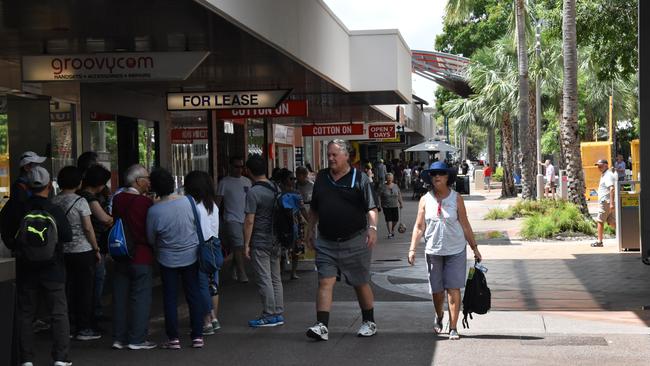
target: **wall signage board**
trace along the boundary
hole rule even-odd
[[[21,61],[22,77],[23,82],[73,81],[88,82],[166,81],[185,80],[205,59],[210,52],[204,51],[198,52],[165,52],[107,53],[64,55],[23,56]]]
[[[198,140],[208,140],[208,128],[175,128],[171,130],[171,144],[190,144]]]
[[[270,90],[246,91],[197,92],[185,93],[167,93],[167,109],[171,111],[176,110],[195,110],[228,109],[275,108],[287,97],[291,90]]]
[[[274,142],[284,144],[293,145],[294,141],[294,129],[295,128],[283,125],[277,124],[273,126],[274,138]]]
[[[368,124],[368,139],[394,139],[397,137],[396,132],[396,127],[394,123],[378,123],[374,124]]]
[[[306,117],[308,114],[308,104],[306,100],[288,100],[281,103],[275,108],[262,108],[240,109],[221,109],[216,111],[216,118],[221,118],[225,119],[230,118],[244,118],[267,117]]]
[[[353,123],[351,124],[322,124],[308,125],[302,126],[302,135],[305,136],[324,137],[333,136],[343,136],[364,135],[364,123]]]

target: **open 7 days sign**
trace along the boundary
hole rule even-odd
[[[107,53],[64,55],[22,56],[22,77],[24,82],[72,81],[89,82],[146,81],[185,80],[207,56],[210,52],[153,52],[131,53]]]

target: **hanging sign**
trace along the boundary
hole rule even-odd
[[[216,111],[216,118],[244,118],[267,117],[306,117],[308,114],[308,105],[306,100],[288,100],[281,103],[275,108],[261,108],[239,109],[221,109]]]
[[[396,128],[394,123],[379,123],[375,124],[369,124],[368,129],[368,139],[394,139],[397,137],[396,132]]]
[[[154,81],[185,80],[202,63],[210,52],[202,51],[200,52],[165,52],[107,53],[64,55],[23,56],[21,62],[22,78],[24,82],[65,81],[96,82],[135,81]]]
[[[322,124],[308,125],[302,126],[302,136],[312,136],[316,137],[327,136],[341,136],[364,135],[364,123],[353,123],[351,124]]]
[[[182,93],[167,93],[167,109],[171,111],[174,110],[189,110],[234,109],[265,108],[275,108],[287,97],[291,90],[269,90],[247,91],[200,92]]]
[[[208,140],[208,128],[175,128],[171,130],[171,144],[190,144],[197,140]]]

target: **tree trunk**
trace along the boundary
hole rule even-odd
[[[578,63],[577,56],[576,23],[576,0],[563,0],[563,48],[564,62],[563,101],[563,111],[561,125],[561,139],[567,164],[568,188],[568,199],[577,205],[585,215],[589,215],[586,202],[584,176],[581,159],[580,144],[578,133],[578,112],[577,67]]]
[[[514,172],[513,155],[513,139],[512,122],[508,113],[505,113],[502,121],[501,136],[503,156],[503,169],[504,171],[502,185],[502,197],[504,198],[517,196],[517,192],[514,183],[513,170]]]
[[[530,88],[529,97],[529,107],[528,141],[528,145],[527,149],[530,156],[528,168],[531,174],[530,185],[532,191],[532,195],[531,199],[536,199],[537,195],[537,181],[536,177],[539,170],[537,160],[537,131],[536,108],[537,108],[536,101],[536,93],[535,88]]]
[[[527,199],[532,199],[535,195],[531,183],[535,178],[530,169],[531,152],[529,149],[529,115],[529,76],[528,53],[525,24],[525,17],[526,17],[524,0],[516,0],[516,17],[517,45],[519,85],[518,116],[519,129],[518,133],[519,143],[519,164],[521,168],[522,198]]]
[[[594,141],[594,136],[596,129],[595,127],[596,123],[595,117],[593,112],[590,108],[586,107],[585,106],[584,111],[586,120],[585,131],[583,141]]]
[[[496,157],[496,144],[495,129],[493,128],[488,128],[488,159],[491,166],[496,167],[496,162],[497,164]]]

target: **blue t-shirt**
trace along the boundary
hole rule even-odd
[[[174,268],[187,266],[196,262],[197,258],[198,236],[191,204],[184,196],[166,201],[159,202],[153,205],[149,210],[147,215],[146,228],[148,241],[152,244],[156,252],[157,258],[159,263],[164,266]]]

